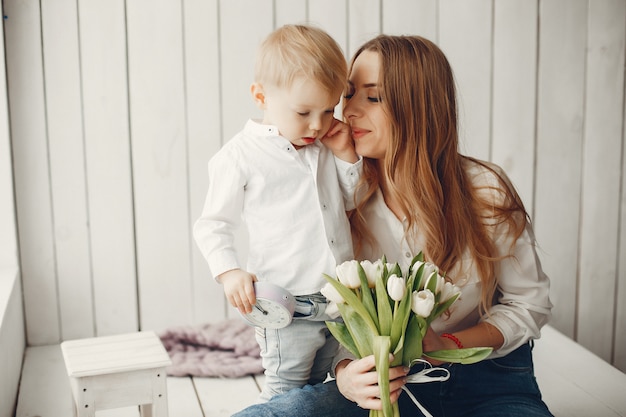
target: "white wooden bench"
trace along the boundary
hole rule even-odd
[[[545,401],[555,416],[592,417],[626,416],[626,374],[622,372],[585,348],[549,326],[542,328],[542,337],[535,342],[534,357],[535,373]]]
[[[549,326],[544,328],[542,338],[536,342],[534,354],[537,379],[545,400],[554,415],[558,417],[599,417],[626,416],[626,375],[570,339]],[[16,417],[67,417],[72,415],[72,396],[59,345],[27,348],[21,382]],[[178,378],[168,377],[169,414],[173,417],[215,417],[228,416],[246,406],[255,402],[259,391],[259,377],[247,377],[235,379],[195,378]],[[138,417],[138,409],[130,408],[103,411],[97,417]]]

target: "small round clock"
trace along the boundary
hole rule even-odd
[[[256,303],[250,313],[243,315],[244,319],[255,326],[272,329],[279,329],[285,327],[291,323],[295,308],[295,299],[292,294],[285,289],[276,285],[265,282],[254,282],[256,297]]]

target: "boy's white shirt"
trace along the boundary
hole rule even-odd
[[[214,277],[229,270],[240,268],[256,275],[260,281],[268,281],[285,288],[295,295],[316,294],[325,283],[322,273],[334,276],[336,265],[354,257],[349,225],[345,211],[352,208],[354,192],[362,170],[362,159],[354,165],[336,158],[329,149],[317,141],[297,151],[287,139],[279,136],[277,127],[249,120],[243,129],[221,148],[209,162],[209,186],[202,214],[193,226],[194,236],[200,250],[207,261]],[[234,237],[244,219],[248,230],[248,265],[240,265]]]

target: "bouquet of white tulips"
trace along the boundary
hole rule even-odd
[[[441,276],[435,265],[424,261],[421,251],[413,260],[404,277],[398,264],[387,264],[385,257],[374,262],[353,260],[345,262],[336,268],[337,278],[324,275],[328,282],[321,292],[334,305],[335,303],[344,322],[327,322],[329,330],[342,345],[359,359],[374,354],[383,404],[383,411],[371,410],[370,417],[384,417],[399,416],[398,402],[391,404],[389,386],[389,367],[403,365],[409,367],[424,356],[435,360],[465,364],[478,362],[491,354],[492,348],[471,348],[423,352],[422,340],[431,322],[449,308],[460,295],[460,289]],[[394,360],[390,364],[389,353],[393,353]]]

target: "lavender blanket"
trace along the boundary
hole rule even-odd
[[[167,373],[172,376],[237,377],[261,373],[263,372],[260,356],[260,350],[255,338],[254,328],[249,326],[239,319],[229,319],[221,322],[192,326],[183,326],[167,329],[159,335],[172,361],[172,365],[167,368]]]

